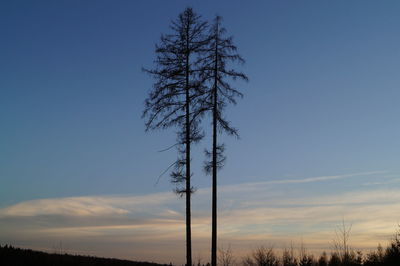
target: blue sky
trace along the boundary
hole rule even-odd
[[[240,140],[222,136],[227,146],[227,164],[220,174],[219,184],[223,187],[244,187],[262,183],[277,193],[274,201],[302,198],[312,197],[331,197],[332,205],[340,195],[352,201],[351,195],[386,195],[399,190],[400,124],[398,120],[400,91],[400,35],[398,30],[400,5],[397,1],[251,1],[29,1],[1,1],[0,6],[0,125],[0,223],[9,226],[7,215],[18,217],[24,212],[22,207],[36,204],[38,212],[28,214],[38,222],[42,204],[57,206],[67,199],[79,199],[76,208],[85,208],[86,200],[96,198],[153,197],[165,193],[171,197],[171,206],[158,206],[178,213],[183,211],[183,201],[175,197],[167,174],[155,185],[157,178],[175,158],[176,151],[157,152],[175,142],[174,130],[145,133],[141,115],[144,100],[152,84],[151,78],[141,71],[141,67],[152,67],[155,46],[161,34],[169,31],[168,25],[185,7],[191,6],[207,20],[218,14],[223,16],[225,26],[234,39],[246,63],[241,69],[250,77],[250,83],[238,84],[245,95],[238,105],[227,110],[227,115],[240,132]],[[210,179],[202,172],[203,150],[210,142],[204,141],[194,151],[194,184],[201,191],[209,191]],[[22,222],[20,227],[7,227],[7,236],[0,230],[6,240],[24,246],[49,248],[58,238],[39,244],[34,236],[28,240],[20,237],[10,229],[21,230],[27,226]],[[131,217],[139,214],[123,204],[105,201],[109,208],[100,214],[106,216],[113,212]],[[341,210],[315,234],[332,233],[336,222],[355,211],[347,208]],[[370,231],[380,236],[375,239],[381,241],[392,231],[373,231],[375,221],[363,220],[360,215],[353,219],[359,222],[364,234]],[[280,235],[299,237],[311,220],[304,219],[294,236],[284,225]],[[205,195],[194,214],[208,220],[208,205]],[[249,198],[252,193],[242,194],[241,199],[250,201],[249,206],[237,209],[251,211],[255,203]],[[65,217],[66,213],[48,211],[50,225],[56,217]],[[221,204],[227,204],[236,197],[228,193]],[[394,226],[400,218],[392,213],[388,219]],[[267,207],[272,198],[262,198],[263,191],[257,190]],[[391,210],[380,201],[378,210]],[[159,261],[167,260],[168,248],[165,254],[158,256]],[[89,240],[86,247],[101,250]],[[296,182],[273,183],[278,180],[300,180]],[[262,228],[277,228],[265,221]],[[106,220],[103,225],[115,226],[115,222]],[[328,176],[344,176],[344,178],[320,179]],[[258,228],[252,222],[245,223],[250,228]],[[142,212],[146,219],[152,218],[148,212]],[[71,219],[79,228],[81,220]],[[160,239],[148,237],[155,243],[160,243]],[[130,255],[111,253],[122,258]],[[390,205],[397,200],[388,197]],[[40,232],[39,228],[33,228],[31,232]],[[229,239],[241,238],[233,234]],[[77,211],[77,216],[87,214]],[[83,224],[90,226],[90,219]],[[81,248],[82,253],[90,249]]]

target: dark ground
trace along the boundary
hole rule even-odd
[[[6,245],[7,246],[0,246],[0,265],[5,266],[68,266],[93,266],[91,265],[100,266],[166,266],[166,265],[149,262],[139,262],[126,260],[122,260],[110,258],[103,258],[88,256],[64,254],[53,254],[27,249],[21,249]]]

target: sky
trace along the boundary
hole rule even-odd
[[[140,69],[153,67],[154,49],[162,34],[170,32],[169,23],[189,5],[207,21],[220,14],[225,26],[246,61],[245,65],[236,67],[247,74],[250,82],[235,84],[244,94],[238,105],[227,108],[226,115],[240,133],[240,139],[222,135],[221,139],[226,145],[227,162],[219,174],[219,245],[226,248],[230,246],[239,257],[262,245],[279,248],[303,242],[309,250],[318,254],[323,249],[329,251],[335,234],[343,220],[352,227],[351,244],[355,249],[368,250],[387,243],[400,221],[400,139],[399,106],[400,62],[400,3],[396,1],[177,1],[0,1],[0,243],[49,251],[61,250],[72,253],[162,262],[184,263],[184,200],[173,194],[168,174],[158,177],[176,159],[176,150],[160,151],[175,143],[175,129],[146,132],[142,114],[145,99],[154,81]],[[193,149],[193,182],[198,191],[193,197],[193,258],[209,261],[211,180],[202,169],[204,149],[210,146],[210,140],[205,140]],[[207,137],[210,127],[206,123],[204,127]]]

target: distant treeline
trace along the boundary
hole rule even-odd
[[[379,245],[376,250],[364,254],[360,251],[356,251],[349,246],[349,236],[351,227],[347,229],[343,222],[343,228],[337,232],[337,237],[334,241],[334,247],[332,251],[329,255],[324,251],[319,257],[308,253],[305,247],[302,244],[299,251],[295,252],[294,248],[284,249],[283,252],[276,252],[273,248],[259,247],[247,256],[241,259],[235,258],[230,248],[219,251],[218,262],[218,266],[231,266],[235,265],[250,266],[400,266],[400,229],[395,233],[389,245],[385,248]]]
[[[220,249],[218,256],[218,266],[324,266],[400,266],[400,229],[396,232],[388,246],[384,248],[379,245],[376,250],[364,254],[351,248],[348,244],[350,230],[344,226],[342,230],[339,230],[338,238],[334,240],[334,248],[330,254],[324,252],[318,257],[307,252],[306,248],[302,245],[297,253],[294,248],[284,249],[283,252],[277,252],[273,248],[261,247],[254,250],[248,255],[242,258],[235,257],[231,249]],[[34,265],[47,266],[89,266],[93,265],[100,266],[167,266],[167,264],[161,264],[145,262],[139,262],[124,260],[65,254],[51,254],[43,252],[17,248],[6,245],[0,247],[0,266],[30,266]],[[210,263],[204,264],[198,262],[194,266],[210,266]]]
[[[218,265],[225,266],[235,265],[252,266],[400,266],[400,244],[399,242],[395,245],[392,244],[385,249],[380,246],[378,246],[377,250],[364,254],[360,251],[351,250],[345,253],[334,251],[329,255],[324,251],[320,256],[315,256],[306,252],[307,251],[301,252],[299,256],[294,255],[293,251],[289,249],[285,249],[281,254],[276,253],[273,248],[260,247],[253,251],[251,255],[247,256],[237,263],[233,257],[232,258],[230,263],[223,263],[220,255],[219,260],[222,262]],[[230,256],[225,254],[225,259]],[[222,251],[226,253],[228,251]]]
[[[103,258],[88,256],[61,254],[53,254],[27,249],[16,248],[8,245],[2,246],[0,244],[0,265],[5,266],[93,266],[157,266],[165,266],[167,265],[147,262],[139,262],[107,258]]]

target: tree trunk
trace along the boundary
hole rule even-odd
[[[186,144],[186,200],[186,248],[187,266],[192,266],[192,259],[191,236],[191,187],[190,180],[191,176],[190,169],[190,146],[191,142],[190,137],[190,110],[189,106],[190,102],[189,85],[189,37],[188,39],[189,33],[189,27],[187,24],[186,56],[186,106],[186,134],[185,138]]]
[[[217,266],[217,85],[218,63],[218,21],[216,25],[215,50],[215,57],[214,76],[213,99],[213,137],[212,160],[212,243],[211,266]]]

